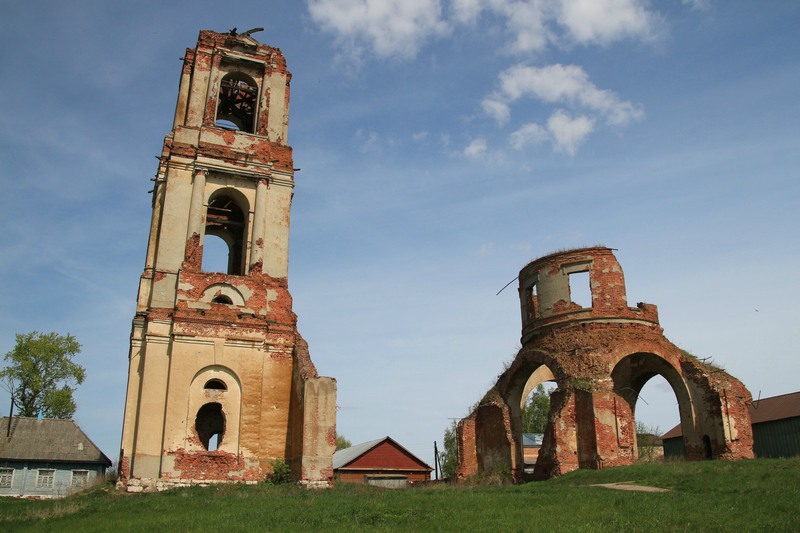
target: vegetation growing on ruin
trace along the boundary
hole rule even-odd
[[[800,495],[800,458],[785,460],[714,461],[640,465],[595,471],[583,470],[550,481],[511,486],[442,485],[408,490],[390,490],[342,483],[332,490],[310,492],[291,485],[226,485],[194,488],[131,496],[119,493],[107,486],[61,500],[39,501],[0,498],[0,531],[147,531],[385,531],[633,531],[792,531],[797,529],[796,510]],[[660,493],[616,491],[592,485],[625,482],[671,489]]]
[[[682,354],[689,359],[696,361],[697,363],[711,371],[724,371],[724,368],[714,363],[711,357],[702,358],[695,355],[687,350],[681,349]]]

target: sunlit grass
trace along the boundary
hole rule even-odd
[[[57,501],[0,500],[0,531],[146,531],[405,531],[795,531],[800,527],[796,517],[800,504],[800,458],[788,460],[720,461],[641,465],[597,471],[579,471],[552,481],[513,486],[452,486],[395,491],[342,483],[332,490],[311,492],[292,486],[250,486],[228,485],[182,489],[156,494],[124,495],[105,487]],[[671,489],[665,493],[621,492],[591,485],[625,482]]]

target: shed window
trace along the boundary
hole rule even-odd
[[[14,469],[12,468],[0,468],[0,488],[10,488],[12,485]]]
[[[53,469],[39,469],[38,472],[36,484],[36,488],[52,488],[54,484],[55,470]]]
[[[239,130],[249,133],[254,133],[254,123],[258,92],[258,87],[252,79],[242,73],[232,73],[225,76],[221,82],[219,96],[216,119],[216,126]]]
[[[77,488],[84,487],[88,486],[88,470],[72,470],[72,476],[71,487]]]

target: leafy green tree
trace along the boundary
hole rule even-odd
[[[77,407],[73,397],[74,385],[79,385],[85,380],[85,369],[72,360],[80,351],[81,347],[77,340],[70,334],[63,336],[54,332],[43,334],[35,331],[27,334],[17,334],[15,348],[3,356],[7,366],[0,371],[0,379],[11,394],[20,416],[35,417],[41,412],[42,416],[49,418],[71,418]]]
[[[458,463],[457,438],[457,426],[456,421],[452,421],[450,427],[445,430],[442,449],[439,453],[439,464],[443,478],[454,478],[456,474]]]
[[[662,442],[660,436],[661,432],[659,426],[648,426],[643,422],[636,420],[636,427],[638,450],[638,461],[648,463],[660,460],[663,460],[663,453]]]
[[[351,447],[352,443],[348,440],[342,435],[337,434],[336,439],[336,449],[337,451]]]
[[[544,433],[547,423],[550,407],[550,401],[549,394],[545,389],[543,384],[539,384],[530,395],[522,411],[522,423],[523,433]]]

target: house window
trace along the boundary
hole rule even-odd
[[[255,113],[258,94],[258,87],[252,79],[241,73],[232,73],[225,76],[220,85],[219,97],[216,120],[216,126],[252,133],[254,132]]]
[[[76,488],[86,487],[88,484],[88,470],[72,470],[72,476],[71,487]]]
[[[53,469],[39,469],[38,472],[36,484],[36,488],[52,488],[54,484],[55,470]]]
[[[0,488],[11,488],[12,484],[14,469],[10,468],[0,468]]]

